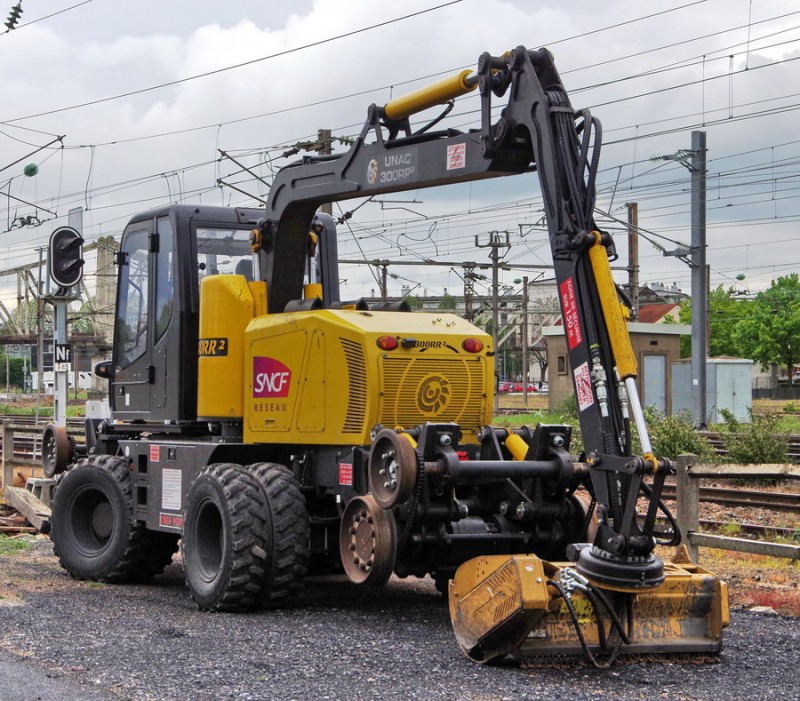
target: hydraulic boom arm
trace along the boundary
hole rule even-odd
[[[364,128],[352,147],[341,155],[308,158],[279,171],[271,188],[266,215],[253,244],[260,251],[262,276],[268,282],[270,310],[282,310],[293,299],[301,297],[307,231],[319,206],[334,201],[536,171],[542,192],[584,442],[600,526],[594,547],[582,549],[577,567],[598,581],[633,588],[656,585],[663,580],[662,562],[652,554],[660,487],[670,468],[669,461],[653,457],[635,386],[636,364],[608,261],[616,256],[611,236],[598,230],[594,222],[595,180],[601,141],[601,124],[586,111],[574,112],[548,50],[519,47],[502,56],[481,55],[475,75],[465,71],[452,78],[379,107],[371,105]],[[430,125],[413,133],[407,117],[423,109],[446,102],[477,87],[481,104],[480,128],[466,132],[452,130],[430,131]],[[641,457],[632,457],[629,412],[633,415],[643,449]],[[643,526],[636,521],[636,501],[643,493],[651,502]],[[498,119],[494,119],[494,96],[507,99]],[[649,474],[657,475],[649,486],[642,479]],[[282,285],[269,284],[279,274]]]

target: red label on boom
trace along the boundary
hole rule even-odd
[[[569,349],[572,350],[583,342],[583,340],[576,300],[574,278],[570,277],[564,281],[559,285],[565,328]]]

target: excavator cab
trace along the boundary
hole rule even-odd
[[[199,294],[201,279],[214,274],[245,274],[251,280],[257,272],[257,259],[250,250],[249,236],[261,213],[257,210],[172,205],[138,215],[131,220],[124,231],[117,259],[119,275],[109,394],[114,418],[125,421],[192,421],[196,419],[196,395]]]

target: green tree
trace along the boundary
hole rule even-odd
[[[22,387],[24,386],[24,360],[21,358],[7,358],[4,354],[0,356],[0,387],[4,391],[6,384]],[[8,379],[6,375],[8,369]]]
[[[70,327],[72,332],[87,333],[94,333],[95,298],[92,298],[87,301],[82,303],[78,312],[70,313]]]
[[[726,289],[721,285],[710,292],[708,299],[709,317],[709,353],[710,357],[723,356],[740,356],[743,352],[734,334],[735,325],[746,315],[751,300],[737,299],[732,288]],[[665,321],[669,323],[677,323],[690,325],[692,321],[692,309],[691,300],[687,299],[680,302],[677,321],[670,315]],[[691,356],[691,336],[681,336],[681,357],[685,358]]]
[[[409,305],[413,310],[418,310],[422,308],[422,300],[418,296],[408,295],[403,298]]]
[[[744,355],[760,363],[765,367],[772,363],[776,363],[785,367],[790,378],[795,365],[800,362],[800,278],[797,273],[775,279],[768,289],[759,293],[747,309],[747,314],[734,326],[733,337]]]
[[[443,311],[456,311],[456,298],[452,295],[448,294],[444,294],[438,308]]]
[[[735,291],[731,288],[725,289],[720,285],[709,294],[709,332],[710,356],[732,356],[737,357],[742,355],[742,350],[734,334],[735,325],[747,315],[751,300],[736,298]]]

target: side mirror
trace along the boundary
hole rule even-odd
[[[111,380],[113,373],[113,368],[112,361],[108,360],[99,363],[95,365],[94,370],[95,375],[99,377],[104,379]]]

